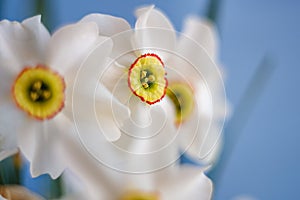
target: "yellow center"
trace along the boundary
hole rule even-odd
[[[171,99],[174,105],[176,114],[175,121],[175,123],[179,125],[180,124],[184,121],[189,118],[194,108],[194,103],[195,105],[194,98],[194,94],[192,89],[188,84],[180,82],[177,82],[169,84],[167,92],[167,96]]]
[[[158,200],[160,199],[158,193],[152,192],[135,191],[131,191],[124,194],[120,200]]]
[[[38,66],[30,68],[26,68],[20,73],[16,79],[12,89],[14,99],[19,108],[20,108],[34,118],[41,120],[49,119],[55,116],[64,106],[64,102],[65,94],[64,96],[65,84],[64,79],[57,73],[44,66]]]
[[[129,70],[128,77],[128,84],[132,92],[137,96],[143,101],[149,104],[153,104],[160,101],[164,97],[166,93],[167,84],[167,80],[165,76],[166,74],[163,63],[159,57],[155,54],[144,54],[135,60],[135,61],[131,66]]]

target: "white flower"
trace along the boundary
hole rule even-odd
[[[225,95],[222,71],[218,66],[217,53],[218,49],[216,32],[212,24],[208,21],[195,17],[189,17],[185,22],[183,32],[178,40],[176,51],[182,58],[177,56],[173,56],[168,63],[172,69],[169,74],[169,89],[167,94],[173,101],[175,105],[176,115],[175,123],[177,124],[183,147],[189,146],[186,150],[189,155],[195,158],[199,158],[206,163],[210,163],[214,161],[218,155],[222,143],[221,136],[223,125],[226,115],[226,97]]]
[[[118,121],[119,111],[112,105],[108,107],[114,112],[115,122],[121,129],[122,133],[114,135],[108,131],[104,131],[105,137],[114,143],[105,143],[97,131],[97,127],[92,123],[84,125],[80,123],[79,130],[80,137],[88,151],[99,161],[110,167],[123,171],[130,172],[147,172],[168,166],[179,158],[178,149],[174,151],[175,144],[177,144],[176,130],[173,121],[174,117],[171,103],[165,97],[167,86],[166,72],[163,60],[166,53],[157,51],[157,48],[146,49],[151,42],[151,38],[143,43],[142,38],[146,36],[147,32],[133,32],[127,22],[123,19],[111,16],[99,14],[92,14],[83,18],[82,22],[97,22],[101,36],[112,36],[121,33],[115,37],[111,37],[114,44],[107,67],[103,67],[102,72],[99,77],[100,82],[124,105],[129,107],[131,112],[131,118],[127,120],[122,124]],[[164,49],[169,47],[173,49],[175,38],[175,33],[171,31],[163,32],[170,41]],[[98,55],[97,50],[86,59],[89,66],[93,63],[98,66],[97,59]],[[155,158],[155,161],[149,165],[130,165],[127,161],[133,161],[142,163],[147,161],[148,157]],[[101,153],[101,146],[112,149],[108,152],[116,152],[116,154],[122,156],[111,156]],[[161,159],[159,154],[169,152],[171,153],[165,159]],[[106,122],[99,118],[97,123],[102,127]],[[135,43],[130,43],[133,36]]]
[[[100,81],[124,104],[131,108],[132,121],[140,126],[144,126],[151,121],[147,112],[153,105],[160,105],[159,101],[165,101],[167,95],[173,102],[175,114],[167,109],[167,119],[174,118],[174,126],[177,125],[177,130],[173,132],[175,139],[179,138],[181,150],[196,158],[212,160],[218,146],[218,141],[225,114],[225,100],[223,88],[222,76],[215,62],[217,47],[214,30],[207,22],[202,22],[197,19],[188,20],[184,35],[177,39],[176,33],[169,19],[160,11],[151,6],[136,10],[137,21],[133,30],[124,19],[100,14],[92,14],[83,18],[82,22],[88,22],[92,21],[98,24],[101,35],[110,36],[114,43],[114,47],[110,56],[112,60],[104,70]],[[119,142],[123,145],[131,142],[123,133]],[[122,127],[123,132],[131,132],[126,128]],[[160,128],[159,123],[152,126]]]
[[[85,118],[84,108],[86,105],[77,103],[73,105],[72,100],[74,79],[79,67],[89,53],[100,43],[104,49],[98,56],[98,61],[99,65],[103,64],[112,47],[112,42],[105,37],[99,37],[98,28],[95,23],[81,23],[66,26],[60,29],[51,36],[40,21],[40,16],[36,16],[25,20],[21,23],[4,20],[0,22],[0,60],[1,64],[0,71],[0,130],[1,138],[11,138],[5,141],[10,148],[4,150],[11,150],[13,146],[18,147],[25,156],[31,163],[30,169],[33,176],[37,176],[43,173],[48,173],[54,178],[59,176],[68,163],[60,156],[60,152],[67,148],[66,141],[73,137],[74,132],[74,126],[72,122],[72,106],[79,106],[76,111],[81,113]],[[87,96],[86,87],[93,83],[93,79],[87,79],[80,84],[87,86],[79,88],[74,88],[77,95],[81,94],[80,99],[93,99],[93,96]],[[96,101],[104,102],[111,101],[111,96],[105,89],[104,92],[97,93]],[[117,107],[120,111],[128,113],[127,109],[118,104]],[[110,116],[105,113],[109,122]],[[92,70],[91,73],[96,72]]]
[[[104,174],[111,176],[111,177],[105,181],[109,181],[101,184],[91,185],[87,188],[85,188],[80,192],[73,192],[77,195],[68,194],[64,199],[83,199],[81,198],[92,200],[96,199],[115,200],[134,200],[138,199],[143,200],[182,200],[186,199],[193,200],[207,200],[211,199],[212,193],[212,182],[203,173],[203,169],[199,169],[198,167],[186,166],[173,166],[162,170],[147,174],[129,174],[117,172],[107,169]],[[82,187],[85,186],[87,180],[81,178]],[[100,181],[103,177],[99,177]]]

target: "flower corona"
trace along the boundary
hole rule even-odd
[[[167,80],[165,76],[166,74],[163,63],[159,56],[155,54],[144,54],[137,58],[131,66],[129,70],[128,77],[128,84],[132,92],[142,100],[150,105],[160,101],[165,96],[166,92],[167,84]]]
[[[175,82],[170,84],[169,85],[167,91],[167,95],[172,101],[174,105],[176,115],[175,118],[175,122],[178,126],[180,124],[190,117],[190,116],[193,111],[195,102],[194,98],[194,94],[192,89],[191,86],[186,83],[180,82]]]
[[[12,88],[13,97],[18,107],[27,113],[31,116],[36,119],[41,120],[49,119],[55,116],[64,106],[65,94],[64,96],[65,84],[64,79],[59,74],[44,66],[39,65],[35,67],[26,67],[17,77]]]

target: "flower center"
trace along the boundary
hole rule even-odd
[[[132,92],[137,96],[143,101],[149,104],[153,104],[160,101],[165,96],[166,92],[167,84],[167,80],[165,76],[166,74],[163,63],[159,57],[155,54],[144,54],[135,60],[131,66],[129,70],[128,77],[128,84]]]
[[[13,96],[16,103],[20,109],[27,113],[34,118],[41,120],[49,119],[55,116],[64,106],[64,97],[65,83],[63,78],[57,73],[44,66],[37,66],[35,67],[25,68],[17,77],[12,88]]]
[[[169,84],[167,92],[167,96],[171,99],[174,105],[175,109],[176,116],[175,117],[175,122],[176,124],[180,124],[184,121],[189,118],[194,108],[195,101],[194,100],[194,94],[192,89],[188,84],[180,82],[177,82]]]
[[[122,196],[121,200],[158,200],[160,199],[158,193],[152,192],[135,191],[131,191],[126,193],[124,193],[126,194]]]

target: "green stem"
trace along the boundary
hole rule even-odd
[[[207,11],[206,15],[208,19],[212,20],[211,21],[216,23],[217,21],[218,14],[220,6],[220,0],[210,0],[208,4]]]
[[[35,14],[39,15],[40,14],[42,15],[42,19],[43,23],[48,29],[51,28],[52,28],[51,25],[51,13],[49,11],[49,6],[47,6],[46,0],[35,0]]]

